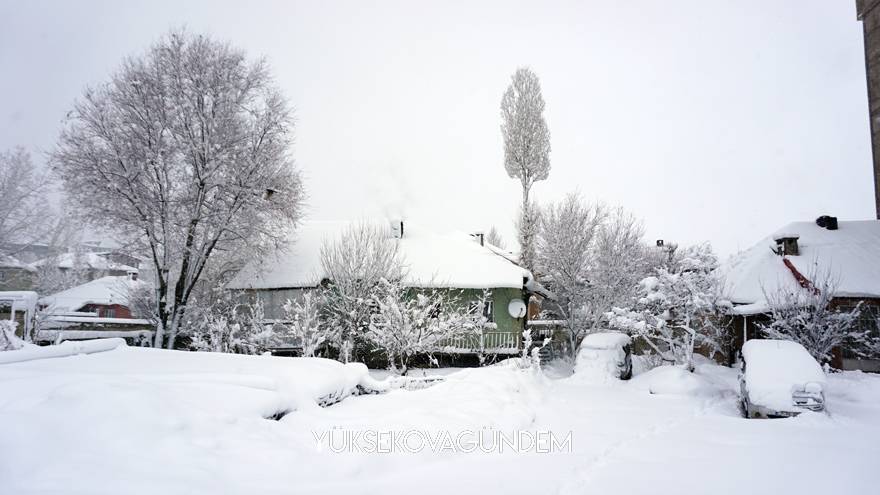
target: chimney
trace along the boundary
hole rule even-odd
[[[838,230],[838,221],[836,217],[824,215],[816,218],[816,224],[820,227],[824,228],[828,230]]]
[[[781,256],[787,255],[790,256],[795,256],[799,255],[799,251],[798,242],[799,236],[792,234],[780,234],[774,237],[777,247],[776,253]]]

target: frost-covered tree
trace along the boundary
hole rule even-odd
[[[497,229],[493,226],[492,226],[486,236],[485,242],[493,246],[497,247],[501,249],[506,249],[506,244]]]
[[[273,82],[265,60],[249,61],[243,51],[205,36],[176,31],[160,39],[144,55],[127,58],[107,83],[87,89],[71,111],[51,160],[61,178],[67,195],[86,220],[112,227],[117,235],[150,260],[156,291],[156,344],[172,347],[194,292],[218,251],[256,257],[266,246],[279,242],[301,214],[302,184],[291,157],[293,120],[289,106]]]
[[[588,285],[584,308],[584,314],[589,332],[601,328],[608,312],[615,306],[627,303],[634,296],[637,282],[649,275],[653,266],[650,251],[643,241],[644,232],[641,222],[632,215],[621,208],[606,210],[606,214],[594,237],[590,267],[588,273]]]
[[[407,372],[413,357],[419,355],[432,355],[445,342],[464,333],[465,324],[470,319],[465,309],[457,310],[461,305],[453,293],[446,290],[420,289],[410,289],[398,283],[381,280],[379,294],[376,299],[376,313],[372,316],[366,336],[378,349],[387,354],[390,368],[397,370],[404,376]]]
[[[771,319],[769,323],[759,325],[766,337],[774,339],[790,340],[801,344],[818,362],[827,363],[831,361],[833,348],[844,345],[863,342],[870,336],[856,326],[860,312],[860,306],[848,309],[840,308],[832,303],[839,281],[829,272],[821,272],[816,262],[806,278],[809,282],[806,287],[780,285],[775,291],[763,290],[770,312]]]
[[[558,315],[567,322],[570,349],[574,350],[590,327],[584,311],[588,296],[589,273],[593,262],[593,244],[606,216],[605,208],[597,204],[586,204],[577,193],[571,193],[559,202],[545,207],[541,215],[539,234],[537,241],[537,253],[536,268],[542,275],[542,280],[548,284],[557,296],[557,300],[552,305]]]
[[[538,270],[542,275],[542,281],[551,287],[557,297],[557,301],[548,301],[546,307],[553,317],[565,319],[569,330],[569,346],[574,351],[585,335],[604,326],[606,315],[615,306],[628,304],[634,294],[637,282],[649,274],[652,264],[648,249],[642,241],[643,231],[640,221],[620,208],[611,209],[601,204],[588,204],[574,192],[558,203],[548,205],[542,212],[538,242]]]
[[[519,179],[522,187],[522,200],[518,225],[521,263],[528,269],[534,269],[535,255],[534,238],[536,234],[536,220],[530,197],[530,191],[534,183],[548,178],[550,169],[550,134],[543,114],[545,106],[538,77],[530,68],[518,68],[512,77],[511,83],[503,95],[501,105],[501,130],[504,143],[504,161],[505,169],[510,177]]]
[[[335,338],[335,328],[322,322],[320,317],[321,297],[310,292],[305,292],[300,299],[287,300],[283,307],[286,323],[284,337],[300,344],[303,357],[314,357],[321,347]]]
[[[357,344],[368,327],[370,314],[374,312],[377,295],[382,280],[395,282],[402,278],[403,273],[398,241],[392,237],[389,229],[371,223],[360,223],[351,226],[344,231],[339,238],[322,244],[320,251],[321,266],[327,279],[327,287],[324,306],[328,324],[339,330],[337,344],[342,360],[346,362],[350,360]]]
[[[55,226],[55,217],[50,207],[50,199],[47,197],[51,191],[52,182],[46,170],[34,164],[29,153],[23,148],[17,147],[7,151],[0,151],[0,255],[15,255],[20,249],[37,241],[47,242]]]
[[[35,290],[41,294],[51,294],[83,284],[102,276],[91,269],[86,258],[87,253],[81,243],[73,246],[65,253],[59,253],[43,259],[36,268]],[[59,264],[62,256],[70,259],[70,266],[60,267]]]
[[[690,370],[694,369],[693,356],[695,348],[707,334],[703,331],[716,315],[719,285],[715,269],[717,265],[717,259],[708,243],[686,248],[672,263],[657,268],[655,275],[645,278],[639,283],[637,299],[634,305],[625,308],[615,307],[608,316],[611,325],[639,337],[665,361],[683,365]]]

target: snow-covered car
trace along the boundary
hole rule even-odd
[[[805,411],[823,411],[825,407],[825,396],[826,378],[823,369],[801,344],[789,341],[769,340],[750,340],[742,347],[742,368],[740,376],[741,399],[744,415],[749,418],[764,417],[790,417]]]
[[[578,352],[575,369],[575,373],[579,375],[599,375],[616,379],[627,380],[631,378],[632,374],[631,347],[631,339],[628,335],[617,332],[600,332],[589,334],[583,339]]]

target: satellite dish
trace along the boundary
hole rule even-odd
[[[509,303],[508,307],[508,311],[510,315],[514,318],[522,318],[526,316],[527,306],[522,299],[512,299]]]

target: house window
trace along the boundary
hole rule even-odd
[[[861,304],[859,315],[851,330],[857,332],[866,332],[868,338],[876,337],[880,336],[880,306],[869,304]],[[848,345],[843,347],[843,357],[857,359],[863,357],[867,349],[861,348],[862,342],[853,342]],[[850,311],[855,308],[855,304],[846,304],[839,307],[842,311]]]
[[[494,322],[494,318],[493,303],[492,301],[486,301],[483,308],[483,315],[487,320],[489,322]]]
[[[108,318],[115,318],[116,316],[116,312],[115,308],[105,308],[103,311],[103,317]]]

